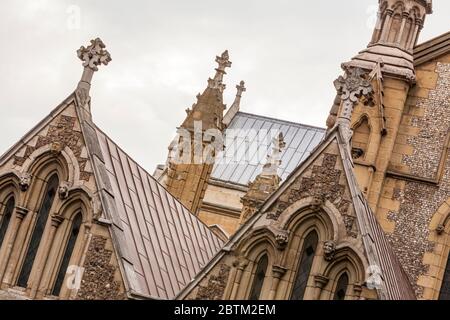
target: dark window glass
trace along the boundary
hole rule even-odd
[[[59,181],[57,175],[53,175],[48,182],[47,187],[41,207],[38,213],[35,226],[33,232],[21,271],[19,277],[17,284],[21,287],[27,287],[27,284],[37,252],[44,231],[51,207],[53,203],[58,186]]]
[[[441,287],[440,293],[439,300],[450,300],[450,254],[449,256],[445,272],[443,280]]]
[[[260,259],[257,266],[256,272],[254,278],[251,292],[249,300],[259,300],[264,282],[267,270],[268,264],[268,259],[267,255],[263,255]]]
[[[52,294],[55,296],[59,296],[60,292],[69,264],[73,251],[78,236],[82,221],[82,216],[80,212],[74,219],[72,223],[71,230],[65,251],[61,265],[59,269],[58,274]]]
[[[347,273],[345,273],[340,276],[340,277],[337,284],[333,300],[345,300],[348,284],[349,281]]]
[[[14,211],[15,203],[14,197],[11,197],[7,202],[5,208],[2,219],[0,221],[0,248],[1,248],[4,238],[6,234],[13,211]]]
[[[303,300],[307,284],[318,243],[318,237],[317,233],[313,230],[305,239],[304,244],[294,285],[293,290],[291,297],[291,300]]]

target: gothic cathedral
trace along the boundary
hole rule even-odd
[[[432,13],[432,0],[379,0],[378,21],[368,46],[342,65],[343,72],[334,82],[336,97],[322,128],[246,113],[241,106],[246,89],[243,81],[236,86],[236,98],[228,109],[224,101],[225,77],[232,64],[228,50],[216,57],[215,73],[186,115],[169,150],[168,160],[151,174],[138,164],[96,125],[92,117],[90,90],[94,74],[113,60],[99,37],[77,51],[83,65],[83,73],[76,90],[0,158],[0,299],[155,299],[240,300],[450,300],[450,31],[424,43],[417,43],[427,15]]]

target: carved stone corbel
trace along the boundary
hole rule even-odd
[[[23,173],[20,177],[19,186],[22,192],[26,192],[30,186],[31,185],[32,175],[29,173]]]
[[[50,146],[50,152],[55,155],[59,155],[62,151],[64,148],[63,144],[59,142],[52,142]]]
[[[335,241],[331,240],[327,241],[323,244],[324,258],[326,261],[332,261],[334,258],[336,251],[336,245]]]
[[[276,243],[277,245],[277,249],[282,251],[283,250],[286,248],[289,241],[289,231],[281,230],[283,231],[279,231],[275,236]]]
[[[314,196],[314,197],[311,204],[311,208],[314,212],[318,212],[323,207],[325,203],[325,199],[324,195],[316,195],[318,196]]]
[[[58,190],[58,195],[61,200],[66,200],[68,198],[69,194],[69,190],[70,184],[67,182],[62,182],[59,187]]]

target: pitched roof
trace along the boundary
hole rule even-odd
[[[369,206],[367,201],[359,188],[354,172],[351,157],[348,146],[340,131],[339,127],[335,127],[302,163],[299,167],[288,176],[286,180],[276,192],[274,192],[256,214],[250,219],[231,237],[229,241],[224,247],[185,289],[184,288],[176,298],[182,298],[200,282],[203,278],[231,249],[236,244],[248,234],[255,225],[259,226],[267,224],[265,216],[275,202],[287,189],[308,167],[325,149],[329,145],[335,140],[337,143],[356,213],[358,226],[362,236],[363,244],[366,256],[370,265],[378,266],[381,270],[382,283],[380,289],[377,289],[380,299],[391,300],[416,300],[415,294],[408,277],[392,249],[385,234]]]
[[[130,295],[138,298],[171,299],[183,288],[220,249],[223,243],[211,230],[192,214],[148,173],[141,167],[93,123],[91,119],[84,116],[75,95],[71,94],[45,118],[41,121],[11,148],[0,157],[0,165],[9,160],[16,152],[69,106],[74,104],[78,115],[89,158],[93,165],[94,174],[103,209],[102,222],[110,225],[112,238],[127,290]]]
[[[261,171],[263,166],[266,162],[266,157],[270,152],[273,139],[281,131],[285,137],[286,147],[283,151],[282,158],[282,163],[279,170],[279,175],[283,180],[305,159],[324,137],[325,129],[301,124],[242,112],[238,112],[226,130],[225,151],[218,155],[211,177],[218,180],[241,185],[245,185],[254,180]]]
[[[123,227],[124,237],[128,249],[127,253],[134,267],[138,287],[142,295],[158,298],[173,298],[200,270],[217,252],[223,243],[211,230],[192,214],[148,173],[132,159],[106,135],[96,126],[96,132],[105,163],[106,171],[110,181],[118,213]]]
[[[416,66],[431,60],[449,52],[450,52],[450,31],[443,34],[419,45],[414,48],[414,62]]]

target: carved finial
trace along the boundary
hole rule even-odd
[[[95,40],[91,40],[91,44],[87,48],[83,46],[76,52],[78,56],[83,62],[83,66],[91,69],[94,71],[98,71],[98,66],[102,64],[104,65],[108,65],[108,63],[112,61],[109,51],[105,50],[106,46],[100,38],[96,38]]]
[[[208,82],[208,87],[214,89],[218,89],[222,92],[224,91],[226,87],[223,83],[223,77],[226,73],[225,69],[231,67],[232,63],[229,59],[229,54],[227,49],[221,56],[217,56],[216,59],[217,64],[218,62],[218,68],[214,69],[216,70],[216,74],[214,78],[215,79],[209,79]]]
[[[108,65],[108,63],[112,61],[111,57],[109,53],[105,48],[104,44],[100,38],[96,38],[95,40],[91,40],[91,44],[87,47],[82,46],[77,52],[78,57],[83,61],[84,71],[81,79],[78,85],[76,92],[76,97],[79,105],[88,111],[88,117],[90,117],[90,107],[89,105],[90,97],[89,93],[94,72],[98,71],[98,67],[103,64],[104,65]]]
[[[245,82],[241,81],[239,85],[236,86],[237,91],[235,100],[229,110],[226,114],[223,119],[223,123],[225,127],[228,127],[231,122],[240,109],[240,106],[242,95],[247,90],[245,86]]]
[[[263,175],[277,175],[278,169],[281,164],[281,154],[286,145],[283,134],[281,131],[278,136],[273,139],[273,145],[271,154],[268,155],[267,159],[268,159],[266,164],[264,165],[263,170]]]
[[[245,82],[243,81],[241,81],[239,85],[236,86],[237,90],[236,99],[242,97],[242,93],[245,92],[246,92]]]
[[[373,88],[370,79],[365,71],[360,68],[343,65],[343,68],[345,72],[345,76],[340,76],[334,83],[337,92],[340,97],[343,104],[337,122],[339,124],[342,131],[343,137],[348,145],[348,151],[351,159],[351,154],[350,141],[353,135],[350,125],[354,107],[361,98],[364,98],[367,104],[371,104],[373,97]]]

